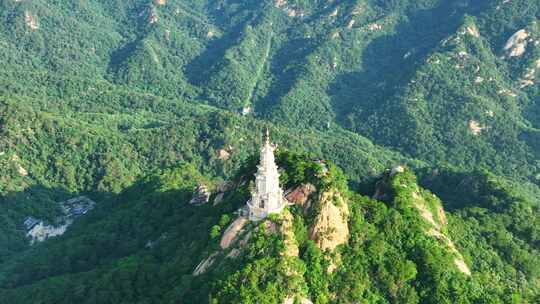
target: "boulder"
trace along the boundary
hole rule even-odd
[[[237,248],[232,249],[229,253],[228,253],[226,257],[229,258],[233,259],[237,257],[241,254],[241,250]]]
[[[305,210],[309,209],[311,202],[309,198],[312,193],[316,192],[316,187],[310,183],[307,183],[289,191],[288,192],[285,197],[288,202],[301,206]]]
[[[210,266],[214,263],[215,259],[218,254],[218,252],[215,252],[207,258],[200,262],[193,272],[193,275],[196,276],[200,275],[206,272]]]
[[[329,191],[322,194],[320,198],[321,209],[310,231],[310,239],[314,241],[321,250],[333,250],[338,246],[347,242],[349,237],[348,216],[349,215],[347,203],[345,201],[337,191]]]
[[[224,193],[219,193],[219,195],[218,193],[214,199],[213,206],[215,206],[222,202],[224,197]]]
[[[466,29],[468,33],[469,34],[474,37],[477,38],[481,37],[480,36],[480,33],[477,27],[473,25],[469,26]]]
[[[243,107],[241,111],[241,115],[244,116],[246,116],[252,113],[252,108],[248,106],[249,107]]]
[[[192,198],[189,203],[192,204],[198,205],[208,203],[210,199],[211,193],[208,188],[204,185],[199,185],[194,193]]]
[[[294,301],[297,299],[294,297],[289,297],[284,300],[283,304],[292,304],[296,303],[305,304],[312,304],[314,303],[310,300],[302,297],[297,300],[299,301]]]
[[[239,217],[226,229],[224,233],[220,242],[220,247],[223,249],[227,249],[236,239],[239,233],[241,232],[245,225],[249,222],[247,218],[243,217]]]
[[[25,22],[28,27],[32,30],[36,30],[39,29],[39,24],[37,19],[33,13],[29,11],[25,11]]]
[[[218,159],[222,161],[225,161],[229,159],[230,158],[230,154],[227,150],[223,149],[220,149],[218,152]]]
[[[226,192],[232,189],[233,185],[231,182],[221,182],[217,187],[217,192]]]
[[[521,29],[515,33],[509,38],[504,47],[504,50],[507,58],[516,57],[520,57],[525,53],[527,45],[527,38],[529,37],[529,33],[525,29]]]
[[[403,173],[405,172],[405,168],[402,166],[397,166],[393,168],[392,167],[390,174],[391,178],[392,177],[399,173]]]

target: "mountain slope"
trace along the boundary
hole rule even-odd
[[[60,114],[51,106],[46,110],[25,98],[12,98],[0,103],[1,118],[0,123],[0,184],[2,216],[0,262],[7,255],[27,249],[29,245],[20,226],[27,216],[52,219],[60,212],[54,203],[71,198],[81,193],[109,196],[133,185],[135,181],[154,169],[187,161],[194,164],[200,171],[226,177],[231,175],[237,166],[255,150],[265,127],[270,127],[276,141],[285,147],[302,150],[308,149],[319,157],[326,155],[348,169],[356,181],[369,179],[389,164],[407,163],[414,167],[421,167],[423,163],[373,145],[370,141],[351,133],[342,132],[324,133],[315,131],[307,133],[297,130],[272,125],[252,119],[243,119],[231,113],[222,112],[211,108],[200,109],[186,104],[170,103],[152,96],[127,94],[118,98],[118,104],[107,104],[104,111],[97,102],[87,106],[79,105],[88,108],[81,112],[71,111]],[[130,108],[119,112],[115,110],[127,104]]]
[[[349,303],[353,301],[424,303],[485,303],[534,302],[540,294],[538,282],[540,271],[535,263],[540,254],[535,234],[525,232],[540,229],[537,221],[522,221],[527,227],[506,226],[504,218],[508,216],[523,216],[538,211],[538,206],[523,198],[513,197],[501,182],[482,180],[498,188],[497,196],[487,200],[498,202],[498,213],[491,215],[477,207],[458,208],[449,213],[434,194],[417,186],[414,175],[408,169],[389,172],[378,181],[376,197],[381,201],[362,196],[347,189],[345,177],[331,164],[327,164],[329,171],[323,175],[319,163],[304,156],[283,152],[278,155],[278,163],[284,170],[282,185],[293,189],[309,182],[315,191],[306,197],[310,204],[291,206],[280,215],[258,223],[237,224],[235,212],[249,197],[247,182],[255,169],[252,164],[244,167],[230,183],[222,202],[200,206],[188,205],[192,192],[199,183],[214,185],[213,181],[203,177],[192,166],[182,166],[157,172],[108,202],[79,222],[64,236],[43,243],[13,260],[10,267],[3,267],[0,294],[8,303],[23,303],[38,296],[43,303],[101,302],[130,303],[135,302],[164,303],[182,302],[189,303],[254,303],[258,301],[281,303],[287,299],[309,299],[316,303]],[[341,218],[349,231],[339,242],[331,233],[342,228]],[[332,213],[331,208],[338,208],[342,212]],[[475,199],[472,192],[465,199]],[[226,229],[235,225],[240,228]]]
[[[480,4],[473,1],[326,1],[305,3],[301,1],[226,2],[206,1],[130,1],[112,4],[106,1],[70,4],[16,1],[1,1],[3,15],[0,24],[5,67],[2,72],[3,94],[29,96],[38,100],[52,98],[65,109],[65,99],[73,99],[73,105],[88,103],[94,97],[80,94],[85,91],[95,95],[104,85],[111,94],[101,101],[111,102],[123,91],[145,93],[195,104],[206,104],[233,111],[243,111],[291,127],[327,129],[345,128],[368,137],[376,143],[396,148],[412,157],[439,164],[447,163],[461,168],[486,167],[497,173],[523,178],[535,178],[537,152],[537,101],[536,64],[538,53],[538,6],[534,1],[524,0],[507,2],[487,1]],[[526,34],[522,55],[506,56],[511,50],[504,51],[508,39],[522,29]]]

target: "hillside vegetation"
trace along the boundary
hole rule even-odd
[[[2,94],[10,99],[28,97],[49,109],[52,104],[60,111],[71,109],[100,112],[123,111],[134,102],[147,104],[160,98],[177,103],[204,104],[235,112],[244,112],[286,126],[325,130],[344,128],[367,137],[376,143],[395,148],[412,157],[439,164],[448,163],[460,168],[483,167],[500,174],[536,179],[538,95],[536,76],[540,61],[539,4],[529,0],[503,1],[385,1],[352,0],[342,1],[127,1],[120,2],[96,1],[71,3],[5,0],[0,2],[0,35],[4,66],[1,73]],[[114,107],[127,94],[132,100]]]
[[[244,205],[249,196],[248,182],[255,167],[248,163],[229,181],[222,200],[216,202],[217,192],[205,206],[187,204],[196,186],[202,183],[213,185],[216,181],[202,175],[191,165],[182,165],[159,171],[143,179],[120,194],[100,202],[101,208],[81,220],[65,235],[39,245],[0,268],[0,297],[7,303],[25,303],[38,297],[42,303],[206,303],[282,303],[287,299],[308,299],[316,303],[351,303],[357,301],[369,303],[533,303],[540,299],[539,234],[540,224],[534,215],[540,210],[527,197],[515,195],[505,182],[479,173],[475,180],[490,196],[486,197],[472,188],[460,197],[467,204],[444,210],[440,200],[429,191],[418,186],[415,175],[408,169],[389,172],[377,180],[376,200],[349,190],[343,172],[329,162],[327,172],[323,171],[320,163],[302,155],[280,152],[277,163],[284,169],[281,182],[288,190],[310,183],[314,191],[280,214],[258,223],[238,223],[236,210]],[[333,229],[343,229],[346,224],[346,237],[339,242],[332,234]],[[430,181],[434,184],[453,180],[448,173]],[[320,215],[331,218],[323,231]],[[434,186],[444,198],[446,189]],[[343,211],[336,213],[328,212],[332,207]]]

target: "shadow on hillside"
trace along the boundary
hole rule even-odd
[[[260,16],[260,10],[265,11],[264,7],[270,4],[264,1],[249,1],[235,0],[228,1],[227,5],[236,9],[228,10],[222,7],[223,3],[219,4],[218,8],[211,12],[211,17],[221,28],[225,28],[226,30],[221,37],[211,40],[206,46],[203,52],[185,66],[184,71],[189,83],[197,86],[202,84],[209,78],[211,74],[219,65],[220,61],[224,60],[224,56],[228,49],[239,43],[244,33],[247,26],[255,22]]]
[[[17,285],[24,285],[44,278],[49,275],[65,273],[73,269],[74,265],[68,265],[72,262],[62,258],[62,254],[67,256],[69,251],[61,242],[73,236],[72,231],[84,231],[84,226],[102,219],[116,203],[119,195],[112,193],[95,192],[89,193],[79,193],[71,192],[63,188],[52,188],[39,184],[18,192],[10,192],[0,197],[0,254],[0,288],[7,288]],[[46,225],[61,226],[65,222],[58,220],[64,215],[60,203],[81,196],[89,198],[97,204],[94,208],[73,217],[74,221],[63,235],[50,238],[45,242],[30,245],[30,239],[25,235],[29,229],[24,222],[30,217],[42,222]],[[58,250],[58,254],[50,256],[48,255],[55,246]],[[92,248],[84,248],[89,255],[93,253]],[[50,258],[46,265],[40,264],[44,260]]]
[[[290,41],[279,49],[273,57],[271,61],[270,69],[274,79],[271,84],[266,95],[255,103],[255,112],[264,116],[269,115],[278,102],[292,89],[299,76],[305,72],[306,57],[315,51],[317,46],[314,40],[299,38]]]
[[[129,59],[135,52],[137,48],[141,43],[141,39],[136,39],[136,40],[129,42],[118,49],[113,51],[110,57],[107,72],[116,75],[122,67],[124,67]],[[117,77],[114,78],[118,81],[120,79],[116,79]]]
[[[488,173],[480,171],[464,172],[466,171],[458,171],[447,168],[425,168],[417,172],[418,180],[418,184],[422,187],[431,191],[443,202],[445,210],[450,211],[471,207],[478,207],[487,208],[496,211],[500,208],[506,206],[496,206],[492,202],[496,196],[500,200],[508,194],[498,190],[495,186],[490,183],[490,177]]]
[[[434,9],[416,11],[398,24],[395,29],[395,33],[390,33],[376,38],[367,46],[362,55],[362,64],[357,71],[339,75],[329,88],[328,92],[332,99],[332,105],[337,116],[338,123],[347,128],[359,131],[366,128],[357,122],[366,120],[371,116],[375,114],[384,116],[384,110],[387,105],[393,102],[397,93],[406,86],[415,73],[417,67],[424,64],[426,58],[438,45],[443,39],[456,32],[467,9],[447,1]]]
[[[215,67],[224,56],[227,50],[239,42],[237,41],[244,31],[245,26],[250,22],[248,21],[244,21],[228,31],[222,36],[210,42],[202,53],[184,67],[184,72],[190,83],[194,85],[202,85],[207,78],[208,78]]]
[[[32,247],[29,246],[29,241],[26,235],[27,229],[24,224],[25,219],[31,217],[47,223],[55,223],[56,219],[63,214],[59,202],[83,195],[89,197],[93,200],[98,201],[104,198],[107,194],[97,193],[90,195],[78,193],[73,193],[61,188],[50,188],[43,185],[36,185],[20,192],[10,192],[3,196],[0,196],[0,229],[0,266],[10,258],[20,255]]]
[[[254,101],[255,111],[256,113],[266,117],[270,116],[272,112],[279,104],[283,97],[291,91],[299,77],[306,72],[305,66],[307,63],[307,57],[318,49],[320,41],[330,33],[323,31],[319,37],[305,38],[304,37],[291,39],[280,47],[271,58],[270,67],[270,73],[273,79],[266,94],[259,99]],[[306,25],[313,26],[336,9],[340,3],[332,3],[327,5],[319,11],[307,17],[301,21]],[[295,30],[287,29],[289,33]]]
[[[201,251],[206,248],[209,236],[210,227],[215,224],[224,208],[230,213],[232,206],[224,205],[218,208],[208,204],[198,207],[188,204],[194,190],[187,184],[179,184],[177,173],[169,173],[142,178],[119,194],[111,193],[94,193],[86,195],[98,203],[96,207],[83,216],[78,217],[62,236],[51,238],[44,242],[30,247],[25,236],[24,219],[29,216],[44,220],[51,221],[61,213],[58,207],[58,202],[82,195],[42,186],[36,186],[22,192],[10,193],[0,199],[0,218],[0,222],[8,221],[9,228],[0,232],[4,234],[0,239],[2,249],[16,240],[23,244],[0,264],[0,288],[11,288],[32,284],[44,279],[63,275],[96,271],[101,267],[107,267],[134,255],[144,256],[152,253],[156,259],[166,259],[178,251],[189,250]],[[183,261],[186,271],[192,271],[193,264],[199,262],[198,256],[188,257]],[[196,244],[192,244],[194,239],[201,240]],[[159,245],[158,251],[150,250]]]

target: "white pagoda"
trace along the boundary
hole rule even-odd
[[[266,130],[265,143],[261,150],[260,161],[256,175],[255,186],[252,192],[252,197],[247,203],[249,219],[253,221],[259,221],[271,214],[280,213],[287,204],[285,199],[283,197],[283,191],[279,185],[279,176],[277,164],[275,164],[274,151],[277,147],[270,143],[268,129]]]

